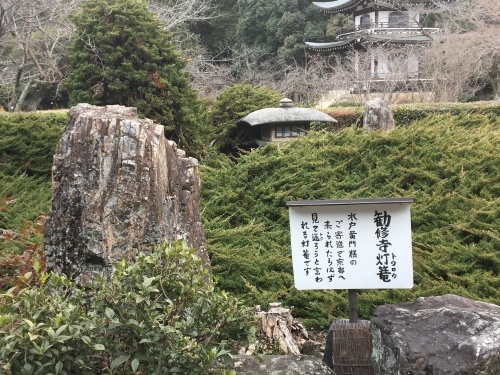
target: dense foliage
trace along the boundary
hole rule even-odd
[[[202,166],[202,212],[214,272],[219,279],[221,287],[262,304],[277,300],[294,307],[294,315],[309,319],[310,324],[327,325],[331,317],[347,317],[347,295],[341,291],[298,291],[293,287],[287,201],[352,198],[413,196],[412,217],[414,269],[415,288],[409,290],[367,290],[361,292],[358,300],[361,316],[369,318],[377,305],[410,300],[420,296],[454,293],[479,300],[500,304],[500,258],[498,254],[500,243],[500,181],[500,166],[497,149],[500,143],[499,116],[462,113],[459,117],[448,114],[432,116],[391,132],[367,132],[353,127],[334,133],[314,133],[280,147],[273,146],[257,149],[236,160],[216,154]]]
[[[6,174],[11,175],[20,172],[26,172],[29,176],[46,177],[50,177],[52,165],[52,159],[56,145],[62,134],[66,121],[66,114],[60,113],[39,114],[31,113],[25,114],[6,114],[0,115],[0,174]]]
[[[57,144],[62,134],[66,120],[66,114],[34,114],[1,114],[0,119],[0,289],[5,290],[17,283],[17,276],[31,271],[35,260],[43,264],[43,232],[44,216],[50,207],[51,189],[51,178],[52,158]]]
[[[326,37],[327,24],[331,22],[336,24],[336,19],[328,21],[330,17],[319,11],[310,1],[298,0],[238,0],[238,21],[236,29],[235,42],[238,49],[243,46],[256,48],[269,56],[274,56],[278,55],[289,62],[295,62],[304,63],[306,58],[305,41],[312,41],[316,42],[325,41]]]
[[[96,2],[83,2],[81,10],[74,15],[73,20],[76,26],[77,34],[84,37],[76,38],[72,48],[70,74],[67,85],[72,105],[82,102],[98,105],[116,104],[137,107],[139,114],[152,119],[165,126],[167,136],[177,142],[185,151],[198,156],[200,151],[198,124],[198,103],[196,95],[190,85],[187,74],[184,69],[185,63],[171,40],[171,35],[163,29],[159,20],[147,8],[144,2],[136,0],[105,0]]]
[[[0,367],[15,374],[160,374],[209,374],[222,367],[236,339],[240,343],[253,335],[253,321],[249,310],[239,301],[223,292],[216,291],[208,273],[193,250],[184,248],[181,243],[159,246],[152,254],[139,256],[135,263],[120,262],[110,280],[102,280],[84,291],[62,276],[41,273],[41,286],[18,290],[14,289],[0,296]],[[39,272],[38,264],[33,272]]]
[[[21,255],[27,247],[43,243],[43,238],[42,234],[43,228],[44,216],[47,212],[50,206],[50,201],[52,193],[50,179],[30,177],[25,174],[14,175],[12,176],[0,174],[0,260],[7,259],[14,254]]]

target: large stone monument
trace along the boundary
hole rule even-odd
[[[200,183],[197,160],[189,157],[172,142],[164,138],[164,127],[146,119],[139,119],[135,108],[119,106],[96,107],[86,104],[80,104],[70,110],[66,129],[56,149],[52,168],[53,192],[51,207],[45,226],[44,242],[48,268],[53,271],[66,274],[83,284],[96,273],[109,274],[114,264],[122,259],[132,260],[140,251],[151,251],[155,244],[164,241],[186,240],[188,246],[195,248],[206,266],[210,266],[199,210]]]

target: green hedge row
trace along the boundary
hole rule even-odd
[[[454,116],[472,114],[479,114],[488,117],[500,116],[500,102],[483,102],[438,104],[434,103],[418,103],[395,105],[390,107],[392,111],[396,126],[406,126],[415,121],[422,120],[430,116],[443,115]],[[340,128],[355,126],[362,126],[363,122],[364,107],[357,107],[333,106],[322,111],[335,118],[339,123]]]

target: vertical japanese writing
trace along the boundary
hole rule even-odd
[[[317,213],[312,213],[312,233],[311,240],[313,245],[314,253],[314,269],[313,267],[315,278],[315,282],[319,283],[323,281],[321,270],[322,270],[319,251],[320,249],[320,243],[323,239],[323,234],[318,231],[319,227],[319,221]]]
[[[412,288],[413,281],[411,246],[410,207],[401,203],[383,200],[372,200],[345,203],[336,201],[316,204],[290,204],[290,233],[292,248],[293,272],[297,289],[329,289]]]
[[[335,277],[335,268],[333,260],[333,255],[334,247],[332,241],[332,237],[331,230],[333,230],[333,226],[329,220],[324,222],[324,228],[326,231],[326,239],[324,245],[325,249],[326,261],[326,274],[327,280],[331,283]]]
[[[310,241],[308,236],[308,232],[309,226],[308,222],[302,221],[301,223],[302,237],[301,244],[302,254],[304,266],[304,271],[306,276],[309,275],[311,269],[310,265],[311,261],[310,250],[309,251]]]
[[[375,209],[374,218],[374,222],[376,226],[375,234],[376,234],[378,242],[376,245],[378,248],[378,252],[376,257],[378,270],[377,276],[384,282],[389,282],[396,277],[396,255],[391,250],[392,244],[389,240],[389,228],[391,224],[391,216],[386,211],[380,212]]]
[[[349,253],[350,265],[354,266],[357,265],[357,259],[358,255],[357,250],[357,233],[355,227],[357,224],[357,220],[356,213],[351,212],[348,216],[348,225],[349,223],[348,232],[349,240],[348,238]]]
[[[345,275],[344,255],[345,251],[344,244],[342,226],[343,220],[336,220],[335,225],[336,228],[335,233],[335,243],[337,255],[337,266],[338,278],[345,280]]]

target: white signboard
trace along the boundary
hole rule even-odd
[[[393,198],[389,199],[373,199],[318,201],[306,201],[286,202],[289,209],[292,253],[295,287],[300,290],[309,289],[380,289],[409,288],[413,287],[413,274],[411,236],[410,198]]]

